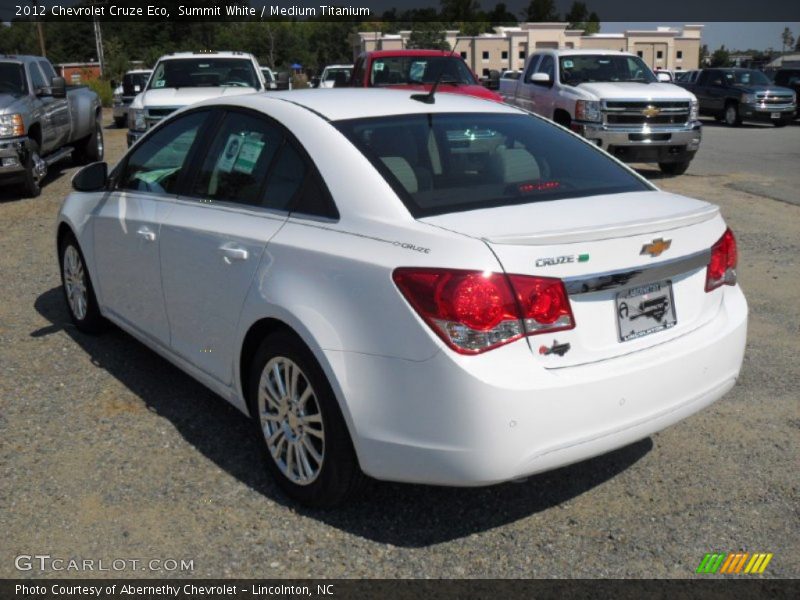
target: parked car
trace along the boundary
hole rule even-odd
[[[128,110],[134,98],[145,89],[152,70],[143,69],[128,71],[123,77],[122,83],[114,90],[113,99],[113,118],[116,126],[121,128],[127,126]]]
[[[800,69],[796,68],[792,69],[788,68],[780,69],[774,74],[774,84],[790,89],[795,93],[795,102],[797,102],[798,95],[800,95]],[[796,119],[800,114],[796,108],[795,117]]]
[[[771,122],[777,127],[785,126],[794,116],[796,109],[796,95],[792,90],[772,83],[762,72],[751,69],[729,68],[709,68],[701,71],[693,83],[684,81],[678,83],[696,95],[700,104],[700,114],[712,116],[730,126],[738,126],[744,121]]]
[[[349,85],[353,70],[353,64],[337,64],[326,66],[319,78],[314,78],[312,87],[319,88],[345,87]]]
[[[734,385],[743,359],[748,307],[736,282],[737,246],[716,205],[661,191],[594,145],[545,120],[504,104],[443,92],[431,104],[408,91],[332,89],[294,91],[290,101],[264,94],[213,99],[177,113],[151,131],[108,173],[104,162],[80,170],[58,216],[57,244],[68,311],[77,329],[93,333],[110,319],[250,416],[270,472],[293,499],[316,506],[344,502],[365,473],[379,479],[456,486],[484,485],[523,477],[610,451],[661,430],[714,402]]]
[[[657,163],[664,173],[675,175],[684,173],[698,150],[701,140],[701,125],[698,119],[696,98],[689,92],[671,83],[660,83],[641,58],[629,53],[597,50],[541,50],[531,55],[526,62],[524,76],[516,81],[501,80],[500,93],[506,102],[549,118],[589,139],[616,157],[626,162]]]
[[[350,83],[351,87],[377,87],[416,90],[422,92],[429,92],[437,80],[439,81],[438,91],[472,96],[502,102],[502,98],[497,93],[482,86],[461,57],[450,52],[438,50],[383,50],[362,53],[356,61]]]
[[[688,82],[693,82],[696,78],[700,71],[698,70],[689,70],[687,71],[677,71],[675,75],[675,82],[679,82],[683,81]]]
[[[261,67],[261,72],[264,79],[265,89],[270,90],[275,90],[278,88],[277,79],[274,72],[268,67]]]
[[[64,79],[57,76],[50,62],[44,57],[16,55],[0,55],[0,185],[20,183],[26,197],[36,197],[41,193],[41,184],[49,167],[58,162],[72,157],[81,163],[103,160],[102,108],[97,94],[83,86],[66,86]]]
[[[239,52],[183,52],[165,55],[158,60],[145,90],[134,98],[130,106],[127,140],[128,146],[133,145],[147,130],[177,109],[202,100],[217,97],[227,97],[265,90],[265,83],[258,63],[252,55]]]

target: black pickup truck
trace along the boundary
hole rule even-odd
[[[737,126],[743,121],[753,121],[770,122],[779,127],[784,126],[792,120],[796,111],[796,95],[792,90],[773,84],[762,72],[750,69],[730,68],[704,68],[693,81],[677,81],[676,84],[695,94],[699,102],[700,115],[712,116],[730,126]]]

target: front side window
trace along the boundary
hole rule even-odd
[[[207,110],[180,117],[161,126],[139,144],[135,148],[129,155],[118,184],[119,189],[166,194],[177,194],[178,180],[200,130],[210,114]]]
[[[554,61],[553,57],[549,55],[545,55],[542,59],[536,70],[537,73],[544,73],[548,75],[551,82],[554,81],[555,74],[554,71]]]
[[[650,83],[657,82],[657,78],[640,58],[623,55],[569,55],[560,58],[560,74],[561,82],[573,86],[588,82],[635,82]]]
[[[372,163],[397,193],[415,217],[503,206],[607,194],[651,190],[650,186],[596,148],[539,118],[520,114],[450,114],[434,113],[340,121],[334,124]]]
[[[167,59],[159,62],[154,71],[147,89],[206,87],[249,87],[260,89],[257,76],[250,59],[199,57],[197,58]]]
[[[47,61],[39,61],[38,63],[45,78],[45,80],[49,82],[54,77],[56,77],[56,74],[51,64]]]
[[[34,63],[29,64],[30,71],[32,84],[35,91],[40,89],[47,86],[46,85],[44,78],[40,71],[39,67]]]
[[[476,84],[474,77],[464,62],[460,58],[449,56],[432,56],[404,57],[385,57],[377,58],[373,61],[370,76],[370,85],[376,87],[401,84],[432,84],[441,76],[441,83],[450,83],[472,85]]]
[[[283,142],[283,135],[279,128],[265,120],[251,115],[231,111],[227,116],[211,144],[210,149],[192,187],[193,195],[211,200],[227,201],[251,205],[260,205],[262,188],[269,168],[274,156]]]

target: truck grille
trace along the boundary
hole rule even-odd
[[[646,125],[658,126],[684,124],[689,120],[690,106],[689,101],[608,101],[603,103],[603,111],[607,125],[633,126]]]
[[[146,109],[146,120],[148,128],[154,125],[164,118],[168,116],[172,113],[177,110],[177,107],[155,107]]]
[[[790,95],[768,94],[761,93],[756,95],[757,102],[769,106],[782,105],[780,106],[790,105],[792,102],[792,98]]]

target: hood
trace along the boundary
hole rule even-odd
[[[502,98],[498,93],[488,89],[481,85],[473,85],[463,84],[455,85],[443,83],[437,87],[437,93],[441,92],[458,94],[476,97],[491,100],[498,102],[503,102]],[[390,89],[398,89],[424,92],[428,92],[432,89],[432,84],[395,84],[397,85],[381,86]]]
[[[662,231],[691,225],[711,219],[718,214],[718,207],[705,202],[661,191],[647,191],[556,200],[438,215],[421,219],[421,221],[496,244],[540,245],[592,241]]]
[[[6,113],[17,112],[13,110],[10,110],[18,104],[21,104],[25,97],[26,96],[16,96],[9,94],[0,94],[0,113]]]
[[[136,96],[132,105],[135,109],[147,106],[171,107],[178,108],[204,100],[222,97],[238,96],[257,92],[253,87],[223,87],[197,87],[150,89]]]
[[[648,84],[631,82],[588,82],[577,85],[575,89],[590,95],[597,99],[608,100],[615,100],[622,99],[629,100],[633,99],[650,100],[690,100],[694,98],[692,94],[682,87],[669,83],[652,83]]]

